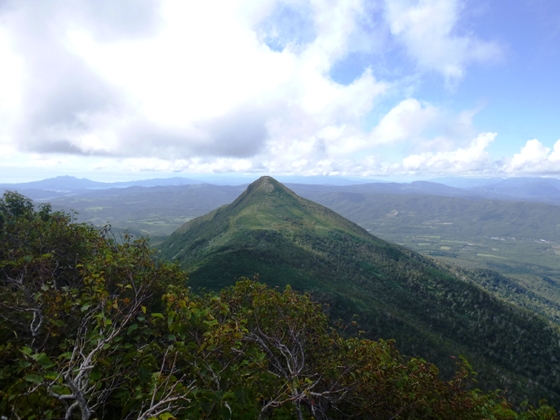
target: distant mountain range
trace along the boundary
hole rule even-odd
[[[305,196],[306,191],[315,194],[321,192],[343,192],[369,194],[424,194],[449,197],[480,198],[515,201],[523,201],[542,202],[560,205],[560,180],[551,178],[515,178],[503,179],[495,178],[483,179],[445,178],[429,181],[416,181],[408,183],[384,182],[380,181],[370,182],[353,178],[321,177],[280,177],[286,185]],[[208,183],[223,186],[227,185],[236,186],[248,184],[248,180],[244,178],[209,177],[210,183],[195,179],[178,177],[168,178],[158,178],[134,181],[106,183],[66,176],[61,176],[45,180],[14,184],[0,184],[0,191],[11,190],[19,191],[33,199],[42,200],[87,193],[93,190],[135,187],[161,187],[194,185]]]
[[[507,388],[518,398],[542,395],[560,404],[560,367],[553,360],[560,351],[560,330],[541,317],[500,300],[475,284],[479,275],[465,270],[458,272],[406,249],[382,240],[325,207],[303,198],[270,177],[263,177],[253,183],[232,203],[184,224],[159,246],[161,257],[176,261],[190,273],[191,287],[217,290],[232,284],[241,276],[256,277],[270,285],[282,287],[289,284],[297,290],[310,293],[315,299],[324,303],[333,319],[357,320],[360,328],[371,338],[395,338],[400,349],[406,354],[422,356],[435,363],[448,375],[454,368],[453,356],[466,355],[479,373],[481,386]],[[485,284],[492,284],[493,277],[485,276]],[[502,277],[495,277],[496,281],[508,283]]]
[[[31,192],[33,193],[28,195],[32,198],[43,198],[41,197],[32,197],[32,195],[62,196],[71,195],[98,189],[123,188],[134,186],[152,187],[155,186],[172,186],[196,184],[201,182],[181,177],[165,178],[159,178],[142,180],[125,182],[114,182],[110,183],[93,181],[85,178],[78,178],[70,176],[60,176],[58,177],[37,181],[23,183],[5,184],[0,184],[0,191],[11,190]]]

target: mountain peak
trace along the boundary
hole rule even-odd
[[[293,196],[297,195],[294,193],[281,183],[272,177],[268,176],[262,176],[248,186],[247,191],[248,193],[257,192],[261,192],[267,194],[269,194],[275,191],[283,191],[288,193]]]
[[[437,363],[449,374],[457,368],[449,355],[463,354],[481,366],[491,366],[479,377],[497,381],[515,377],[521,389],[536,375],[524,366],[535,366],[534,361],[558,352],[559,335],[551,334],[548,324],[536,316],[529,319],[526,314],[486,293],[479,287],[458,277],[455,272],[420,255],[379,239],[331,210],[298,196],[273,178],[266,176],[255,181],[231,204],[188,222],[177,230],[159,246],[161,256],[176,261],[189,272],[190,287],[218,290],[231,285],[241,276],[251,277],[258,273],[258,277],[269,285],[283,287],[289,283],[295,290],[311,293],[320,302],[328,304],[328,310],[333,319],[352,320],[356,313],[360,318],[360,327],[369,338],[395,338],[404,353],[422,357]],[[560,395],[560,368],[554,364],[540,365],[538,377],[544,379],[541,395]],[[511,330],[519,329],[520,340],[511,340]],[[535,333],[539,336],[537,349],[533,344]],[[462,271],[467,280],[472,275]],[[473,306],[478,311],[472,318]],[[500,343],[500,352],[494,343]],[[519,349],[531,349],[521,353]]]
[[[330,210],[318,204],[300,197],[281,183],[269,176],[264,176],[251,183],[241,195],[231,204],[220,208],[204,216],[192,220],[177,229],[172,236],[176,237],[188,233],[189,241],[197,235],[212,238],[212,247],[218,244],[224,245],[234,240],[239,235],[246,236],[248,232],[261,231],[293,231],[300,230],[305,225],[317,227],[322,226],[322,231],[336,230],[353,232],[358,235],[370,236],[365,230]],[[185,249],[176,249],[171,256],[185,255]],[[174,248],[184,241],[180,241],[175,245],[169,248]]]
[[[248,186],[246,190],[232,203],[231,207],[236,208],[240,206],[246,206],[253,202],[261,203],[259,206],[266,200],[271,205],[271,200],[277,203],[287,199],[292,201],[292,202],[301,200],[295,193],[273,178],[269,176],[262,176]]]
[[[247,189],[251,191],[256,191],[261,190],[266,193],[272,192],[277,187],[285,187],[273,178],[269,176],[263,176],[258,179],[249,185]]]

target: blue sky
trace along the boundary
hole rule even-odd
[[[552,0],[366,0],[211,0],[204,2],[183,2],[174,0],[62,1],[3,0],[0,5],[0,182],[19,182],[65,174],[101,180],[113,180],[199,174],[318,175],[396,179],[430,178],[444,176],[559,176],[560,167],[560,3]]]

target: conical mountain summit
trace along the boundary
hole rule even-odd
[[[455,368],[452,356],[466,355],[478,371],[481,386],[490,389],[505,388],[523,399],[536,395],[560,402],[560,366],[550,361],[560,352],[560,332],[536,315],[519,309],[496,298],[477,286],[455,276],[452,271],[414,252],[382,240],[327,208],[302,198],[271,177],[262,177],[253,183],[232,203],[187,223],[175,231],[160,247],[161,255],[178,263],[189,272],[191,287],[216,290],[231,285],[241,276],[252,277],[258,273],[260,281],[272,286],[291,285],[294,289],[311,293],[312,297],[326,304],[332,318],[348,321],[356,319],[368,338],[396,339],[397,346],[405,354],[422,357],[436,364],[448,376]]]
[[[230,221],[229,227],[234,229],[238,227],[243,231],[247,229],[265,229],[284,228],[294,220],[307,218],[317,223],[330,225],[335,221],[349,229],[365,234],[365,230],[325,207],[300,197],[270,176],[263,176],[248,186],[246,190],[232,203],[193,221],[188,222],[176,231],[181,232],[187,230],[203,221],[211,219],[215,221],[226,219]],[[333,220],[328,222],[324,218]]]

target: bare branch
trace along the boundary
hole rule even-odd
[[[149,405],[141,410],[138,414],[137,420],[146,420],[151,417],[155,417],[167,412],[174,415],[178,412],[180,408],[179,401],[190,401],[185,394],[179,394],[176,389],[181,385],[184,379],[184,375],[178,380],[173,380],[174,374],[178,372],[176,368],[176,363],[178,354],[175,352],[169,373],[165,376],[165,366],[168,360],[168,356],[170,349],[168,346],[163,358],[160,370],[154,378],[155,382],[152,393]],[[193,380],[187,387],[187,392],[190,392],[195,382]]]

